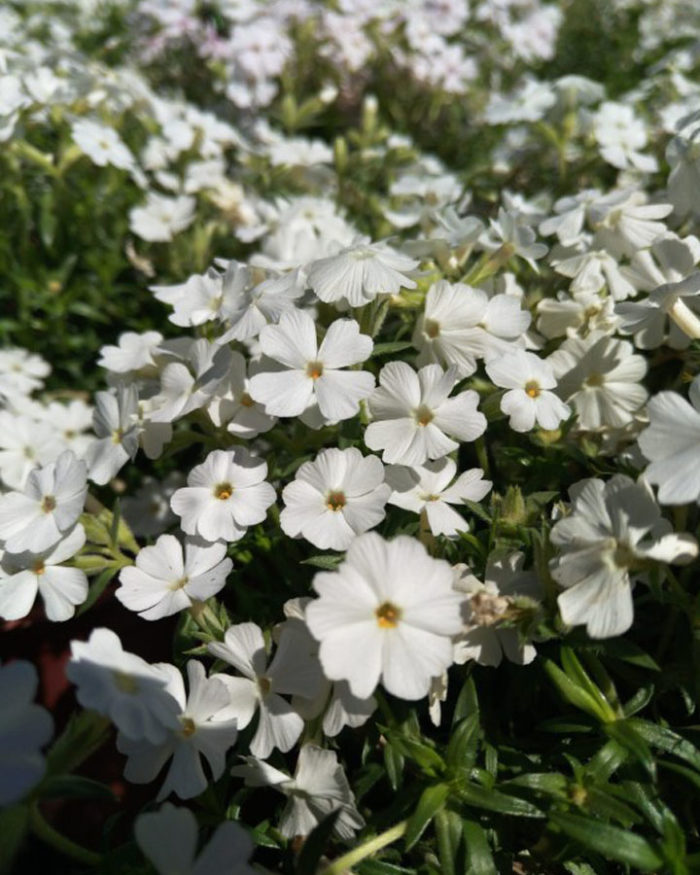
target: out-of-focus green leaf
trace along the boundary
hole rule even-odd
[[[406,848],[408,850],[415,845],[436,814],[444,807],[450,795],[450,787],[446,784],[438,784],[424,789],[414,812],[409,819],[404,837]]]
[[[642,837],[627,830],[579,815],[561,812],[555,812],[550,815],[550,822],[565,834],[585,847],[602,854],[606,858],[628,864],[643,872],[659,869],[663,864],[663,857],[656,846]]]

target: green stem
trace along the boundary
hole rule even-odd
[[[98,866],[102,861],[101,855],[75,843],[54,829],[44,818],[36,802],[30,809],[30,823],[33,833],[40,839],[63,854],[89,866]]]
[[[403,836],[406,830],[408,821],[404,820],[382,833],[372,838],[336,860],[323,870],[323,875],[341,875],[355,865]]]
[[[485,441],[484,441],[483,437],[479,437],[475,442],[475,449],[479,465],[482,469],[486,479],[491,477],[490,465]]]

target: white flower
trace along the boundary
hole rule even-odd
[[[509,390],[503,396],[500,403],[501,411],[510,417],[509,425],[517,432],[526,432],[532,430],[536,424],[543,429],[552,430],[557,428],[561,422],[569,417],[571,410],[551,391],[557,384],[551,364],[533,353],[517,350],[494,359],[486,364],[486,371],[490,379],[498,386]]]
[[[0,350],[0,394],[9,397],[16,395],[28,395],[43,386],[43,377],[47,377],[51,370],[47,362],[39,356],[20,348]]]
[[[436,362],[446,367],[455,366],[460,378],[474,374],[479,358],[488,359],[507,351],[524,333],[530,324],[530,314],[521,308],[519,300],[511,295],[499,294],[491,298],[482,290],[459,283],[451,284],[443,279],[431,286],[426,296],[424,313],[417,322],[412,342],[420,352],[418,365]]]
[[[186,534],[197,535],[210,542],[219,540],[234,541],[242,537],[249,526],[264,521],[269,506],[274,503],[276,495],[273,487],[264,480],[267,474],[267,464],[239,446],[229,451],[215,450],[208,455],[204,462],[193,469],[187,477],[188,486],[178,490],[172,495],[171,508],[181,519],[181,525]]]
[[[295,310],[282,315],[278,325],[268,325],[260,332],[260,347],[266,356],[279,364],[280,370],[257,373],[252,376],[249,384],[251,397],[263,404],[268,414],[278,416],[297,416],[305,412],[315,401],[323,418],[330,422],[351,418],[358,412],[360,401],[370,394],[374,386],[374,377],[366,371],[346,371],[341,369],[363,362],[370,356],[373,346],[371,338],[359,333],[359,324],[353,320],[339,319],[330,325],[320,346],[317,344],[315,322],[305,311]]]
[[[187,664],[189,694],[186,698],[182,674],[173,666],[165,664],[161,667],[169,676],[168,691],[179,712],[174,720],[169,721],[167,735],[161,743],[153,744],[146,740],[130,738],[120,731],[117,740],[117,749],[128,757],[124,772],[126,779],[136,783],[148,783],[155,779],[167,761],[173,757],[165,780],[157,796],[159,802],[173,792],[182,799],[192,798],[202,793],[210,783],[204,771],[200,757],[204,757],[209,764],[213,780],[218,780],[224,772],[227,752],[235,742],[238,731],[236,721],[227,715],[228,695],[227,689],[216,676],[207,678],[205,670],[201,663],[191,659]]]
[[[405,362],[391,362],[382,368],[379,377],[380,385],[371,396],[369,404],[373,419],[365,433],[365,443],[371,450],[383,450],[383,462],[410,465],[420,465],[428,459],[437,459],[457,449],[459,444],[448,435],[463,441],[473,441],[486,430],[486,418],[477,409],[479,398],[475,391],[467,390],[452,398],[447,397],[457,381],[457,369],[451,368],[445,372],[439,365],[427,365],[416,372]]]
[[[226,820],[218,826],[209,841],[197,856],[198,825],[194,814],[187,808],[174,806],[170,803],[164,803],[158,811],[142,814],[137,817],[134,826],[135,841],[160,875],[252,875],[257,871],[247,864],[253,850],[253,843],[247,831],[236,822]]]
[[[139,430],[137,424],[138,412],[138,394],[135,386],[131,385],[127,387],[120,386],[115,394],[106,391],[97,393],[95,397],[96,404],[93,417],[94,429],[98,439],[91,444],[85,454],[85,461],[88,465],[89,479],[100,485],[106,484],[130,458],[134,458],[138,450],[139,442]]]
[[[163,335],[156,331],[148,331],[141,334],[127,332],[120,334],[117,345],[105,345],[100,350],[100,358],[96,364],[114,373],[124,374],[132,372],[155,371],[155,356],[159,347],[163,340]]]
[[[546,360],[552,367],[558,381],[557,392],[564,400],[572,404],[577,413],[579,428],[587,430],[594,430],[606,427],[615,428],[623,427],[634,421],[634,415],[644,403],[648,394],[641,382],[647,370],[646,360],[641,356],[632,354],[633,348],[631,343],[604,335],[596,330],[585,338],[570,337]]]
[[[128,566],[120,572],[120,586],[114,594],[124,606],[131,610],[139,612],[144,619],[153,620],[168,616],[190,607],[194,601],[202,602],[219,592],[225,585],[227,576],[233,566],[232,560],[225,558],[226,548],[223,544],[203,544],[191,539],[186,540],[184,546],[172,535],[162,535],[153,546],[144,547],[137,555],[135,566]]]
[[[76,698],[83,707],[109,717],[122,734],[137,739],[144,738],[153,743],[160,743],[179,712],[178,705],[167,689],[170,677],[161,664],[150,665],[139,656],[123,650],[119,637],[110,629],[98,628],[93,630],[87,642],[71,641],[71,657],[66,669],[66,677],[77,686]]]
[[[273,787],[289,797],[289,801],[282,814],[279,829],[282,834],[290,838],[307,835],[333,811],[341,809],[333,830],[340,838],[349,839],[365,824],[355,806],[355,800],[342,767],[338,762],[335,752],[305,743],[300,749],[294,778],[253,757],[243,758],[245,764],[232,769],[231,774],[244,778],[247,787]]]
[[[106,125],[87,119],[80,119],[73,123],[71,131],[72,137],[83,153],[87,155],[95,165],[103,167],[109,164],[120,169],[131,170],[134,166],[134,159],[132,154],[114,129]]]
[[[677,393],[665,390],[652,397],[647,406],[650,424],[639,436],[639,445],[643,454],[651,462],[644,473],[645,480],[658,486],[658,501],[663,504],[683,504],[694,501],[700,501],[700,380],[696,377],[690,388],[690,404]]]
[[[488,493],[492,485],[490,481],[483,480],[483,469],[473,469],[463,472],[452,484],[457,468],[456,463],[447,457],[412,468],[397,466],[388,466],[385,479],[392,489],[389,503],[417,513],[424,513],[432,534],[454,537],[460,532],[469,530],[469,523],[449,505],[461,505],[465,499],[478,502]]]
[[[280,523],[284,532],[291,537],[302,536],[321,549],[345,550],[357,535],[377,525],[385,516],[384,507],[391,490],[384,482],[384,467],[376,456],[363,457],[357,448],[344,449],[330,448],[320,452],[312,462],[305,462],[298,470],[294,481],[284,488],[282,495],[285,506],[280,515]]]
[[[82,511],[87,492],[86,463],[77,460],[72,452],[67,450],[54,462],[30,472],[23,492],[11,492],[0,496],[0,540],[4,541],[4,549],[12,554],[26,551],[40,553],[52,547],[75,525]]]
[[[609,164],[620,169],[632,167],[644,172],[654,172],[659,168],[656,160],[653,156],[643,155],[639,150],[647,146],[647,133],[644,123],[636,117],[631,106],[623,103],[604,101],[593,118],[593,133],[601,149],[601,155]]]
[[[184,230],[193,222],[195,215],[196,202],[193,197],[185,196],[180,196],[173,198],[158,194],[154,192],[149,192],[146,205],[132,208],[129,214],[131,231],[143,239],[150,242],[167,242],[172,240],[174,236]]]
[[[170,500],[175,490],[184,484],[184,476],[174,470],[161,482],[147,476],[141,481],[142,485],[133,496],[127,496],[122,499],[121,506],[122,515],[136,537],[152,537],[160,534],[175,523],[177,519],[170,509]]]
[[[535,646],[525,641],[519,629],[514,626],[503,626],[504,621],[517,619],[520,608],[531,611],[537,608],[541,597],[541,588],[536,573],[522,571],[525,555],[518,551],[509,553],[496,552],[489,555],[483,583],[471,574],[466,566],[455,566],[455,589],[468,596],[464,606],[464,630],[455,640],[455,663],[462,664],[472,659],[481,665],[498,666],[504,655],[515,664],[526,665],[532,662],[536,655]]]
[[[367,699],[380,680],[389,692],[401,698],[415,700],[427,695],[432,679],[452,664],[451,636],[461,629],[460,596],[452,588],[452,570],[447,563],[430,557],[421,543],[403,535],[389,543],[370,531],[360,536],[350,545],[345,562],[333,573],[322,572],[315,576],[313,585],[320,597],[307,606],[306,617],[309,630],[320,643],[319,656],[325,674],[331,680],[347,680],[353,695]]]
[[[249,393],[249,379],[247,375],[245,358],[235,350],[231,355],[230,367],[226,376],[218,388],[207,408],[211,421],[218,427],[225,425],[229,432],[239,438],[249,439],[270,430],[276,422],[275,418],[266,414],[263,407],[252,399]],[[251,364],[251,373],[255,370]]]
[[[562,551],[551,563],[552,577],[567,590],[557,597],[562,619],[569,625],[586,624],[587,632],[592,638],[606,638],[625,633],[633,621],[632,581],[640,576],[641,564],[645,560],[686,563],[698,555],[697,543],[690,535],[672,533],[670,524],[662,518],[649,488],[644,482],[636,483],[625,475],[617,475],[607,482],[596,479],[581,480],[568,491],[573,502],[570,514],[556,523],[551,532],[551,541]]]
[[[293,271],[280,275],[271,275],[259,282],[260,268],[254,271],[231,260],[228,264],[222,282],[222,296],[221,317],[226,320],[227,329],[217,338],[217,343],[227,343],[233,340],[244,341],[258,336],[264,325],[278,323],[283,314],[295,310],[295,301],[303,294],[304,288],[299,279],[299,271]]]
[[[24,660],[17,660],[0,667],[0,700],[2,704],[0,711],[0,807],[18,802],[43,777],[45,770],[45,759],[40,750],[50,739],[53,733],[53,720],[48,711],[34,702],[38,684],[37,672],[32,664]]]
[[[333,302],[345,299],[351,307],[361,307],[373,300],[379,294],[396,295],[402,287],[411,289],[416,287],[416,282],[406,275],[419,266],[417,261],[391,248],[385,243],[370,243],[370,238],[362,237],[335,255],[314,261],[307,270],[307,283],[322,302]]]
[[[88,593],[87,577],[83,571],[73,567],[68,567],[61,564],[71,558],[85,545],[85,533],[83,527],[78,524],[48,550],[4,554],[0,566],[0,616],[12,621],[26,616],[32,608],[38,591],[42,598],[47,618],[52,621],[65,621],[75,614],[75,606],[84,603]]]
[[[49,423],[36,421],[28,416],[16,416],[8,410],[0,410],[0,475],[6,486],[15,490],[22,490],[29,474],[35,466],[53,461],[62,451],[60,437]]]
[[[214,675],[226,686],[229,696],[227,714],[235,718],[241,730],[251,722],[257,710],[259,715],[256,731],[250,743],[250,750],[256,756],[265,758],[276,748],[284,752],[291,749],[303,731],[304,721],[283,695],[299,695],[312,698],[317,692],[322,678],[317,660],[313,659],[305,637],[299,635],[296,628],[286,625],[282,629],[275,655],[269,662],[262,631],[254,622],[233,625],[226,631],[223,643],[215,642],[208,645],[210,653],[234,666],[243,677],[234,677],[224,674]]]
[[[59,433],[60,438],[66,449],[72,450],[77,458],[82,458],[94,437],[86,432],[91,428],[93,416],[93,408],[80,399],[75,399],[65,403],[53,400],[47,404],[44,410],[44,419],[54,427]]]
[[[182,357],[182,361],[172,361],[165,365],[161,373],[161,392],[150,401],[151,411],[147,418],[154,423],[168,423],[185,416],[191,412],[206,405],[215,394],[219,386],[227,376],[233,352],[227,347],[214,344],[203,338],[193,341]]]
[[[590,223],[596,230],[594,241],[594,248],[604,248],[612,255],[619,258],[623,255],[634,256],[638,251],[649,247],[660,237],[667,235],[668,230],[665,224],[659,220],[670,214],[673,208],[671,204],[658,203],[648,204],[646,194],[638,189],[625,189],[614,191],[596,200],[589,208]]]

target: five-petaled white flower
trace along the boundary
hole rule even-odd
[[[219,592],[225,586],[226,578],[232,567],[232,560],[225,558],[226,546],[220,543],[211,544],[190,538],[186,539],[184,547],[176,537],[167,534],[159,537],[155,545],[144,547],[137,555],[135,565],[124,568],[120,574],[120,586],[115,593],[120,602],[131,610],[139,612],[144,619],[155,620],[178,612],[191,606],[194,601],[202,602]]]
[[[427,695],[433,677],[438,676],[452,664],[452,636],[461,630],[460,597],[453,589],[453,572],[448,563],[430,557],[421,543],[404,535],[388,542],[375,533],[369,531],[355,539],[348,550],[346,560],[335,572],[321,572],[315,576],[313,585],[320,597],[307,605],[306,616],[309,630],[320,643],[319,656],[324,672],[329,680],[347,680],[354,695],[365,699],[371,694],[380,680],[389,692],[401,698],[415,700]]]
[[[391,489],[384,481],[384,467],[376,456],[363,457],[357,448],[344,449],[330,448],[320,452],[313,461],[304,463],[297,472],[295,480],[285,487],[282,494],[285,505],[280,517],[280,523],[284,532],[292,537],[302,536],[321,549],[345,550],[357,535],[377,525],[385,516],[384,508]]]
[[[268,414],[278,416],[299,416],[316,403],[323,418],[331,423],[353,417],[358,411],[360,401],[369,396],[374,387],[374,377],[366,371],[346,371],[341,369],[363,362],[371,355],[373,344],[371,338],[360,333],[357,321],[346,319],[337,320],[330,325],[321,344],[317,343],[315,322],[309,314],[299,309],[284,314],[277,325],[267,325],[260,333],[260,348],[267,357],[278,364],[278,369],[260,372],[250,378],[249,389],[251,397],[263,404]]]
[[[498,386],[509,390],[503,396],[500,403],[501,411],[510,417],[509,426],[517,432],[526,432],[532,430],[536,424],[544,429],[555,430],[561,422],[569,417],[571,410],[558,396],[551,391],[557,384],[551,365],[534,354],[523,350],[515,350],[492,360],[486,364],[486,371],[490,379]]]
[[[181,519],[181,527],[186,534],[199,536],[209,542],[221,540],[234,541],[242,538],[248,526],[263,522],[268,508],[274,503],[276,495],[273,487],[264,480],[267,474],[267,463],[240,447],[229,450],[216,450],[210,453],[202,464],[195,467],[189,474],[186,487],[176,490],[171,499],[171,508]]]
[[[448,435],[463,441],[473,441],[486,430],[486,417],[476,409],[480,398],[474,390],[467,390],[452,398],[447,398],[458,379],[455,367],[445,371],[438,365],[427,365],[416,372],[405,362],[391,362],[382,368],[379,377],[380,385],[370,397],[369,404],[373,419],[365,433],[365,443],[372,450],[383,450],[383,462],[410,465],[420,465],[428,459],[437,459],[457,449],[459,444]]]

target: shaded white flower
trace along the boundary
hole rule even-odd
[[[350,839],[365,823],[355,806],[355,800],[342,767],[338,762],[336,753],[310,744],[305,744],[300,747],[294,778],[253,757],[244,757],[244,765],[234,767],[230,772],[235,776],[242,777],[248,787],[272,787],[289,797],[289,802],[282,813],[279,826],[280,832],[289,838],[307,835],[332,812],[340,809],[333,831],[341,838]]]
[[[0,711],[0,807],[16,803],[41,780],[45,772],[46,764],[41,749],[50,739],[53,733],[53,719],[46,709],[34,703],[38,685],[37,671],[32,664],[24,660],[16,660],[8,664],[0,665],[0,700],[2,704]]]
[[[417,287],[415,281],[408,276],[418,265],[417,261],[391,248],[385,243],[371,243],[369,237],[361,237],[335,255],[315,261],[307,269],[307,283],[321,301],[330,302],[346,300],[351,307],[361,307],[373,300],[379,294],[396,295],[402,287],[410,289]]]
[[[179,361],[172,361],[164,366],[160,376],[161,385],[159,394],[150,400],[150,411],[147,418],[154,423],[168,423],[180,418],[195,410],[205,406],[215,394],[219,386],[227,376],[233,353],[229,348],[212,343],[203,337],[193,341]]]
[[[5,485],[14,490],[22,490],[32,469],[38,465],[50,463],[62,452],[60,437],[49,423],[36,421],[28,416],[16,415],[8,410],[0,410],[0,475]]]
[[[650,424],[639,436],[639,445],[643,454],[650,462],[644,473],[645,480],[658,486],[658,501],[663,504],[683,504],[694,501],[700,501],[700,379],[696,377],[689,390],[690,404],[676,392],[662,391],[651,398],[647,406]]]
[[[172,759],[163,784],[157,796],[159,802],[172,792],[183,799],[193,798],[203,792],[210,783],[203,769],[201,756],[208,762],[213,780],[218,780],[224,772],[227,752],[234,744],[238,733],[236,721],[227,715],[228,691],[216,676],[207,678],[204,667],[197,660],[190,660],[187,664],[189,695],[186,696],[184,682],[181,674],[173,665],[163,664],[162,669],[169,677],[167,689],[179,712],[168,724],[167,734],[162,742],[154,744],[146,740],[130,738],[120,731],[117,740],[117,749],[128,757],[124,772],[126,779],[135,783],[148,783],[156,778],[167,762]]]
[[[0,349],[0,395],[7,397],[15,395],[28,395],[43,386],[43,378],[49,375],[51,369],[48,363],[38,355],[33,354],[21,348]]]
[[[438,365],[427,365],[416,372],[405,362],[391,362],[382,368],[379,377],[379,386],[370,397],[369,405],[373,420],[365,431],[365,443],[371,450],[383,450],[383,462],[410,465],[420,465],[428,459],[437,459],[455,450],[459,444],[451,438],[472,442],[486,430],[486,417],[476,410],[480,396],[473,390],[463,391],[453,398],[447,398],[458,379],[455,367],[445,371]]]
[[[297,471],[295,479],[284,488],[282,495],[285,506],[280,515],[280,524],[284,532],[291,537],[302,536],[321,549],[345,550],[357,535],[377,525],[385,516],[385,505],[391,489],[384,481],[384,467],[376,456],[363,457],[357,448],[344,449],[330,448],[320,452],[313,461],[305,462]]]
[[[436,362],[446,367],[454,366],[460,378],[474,374],[478,359],[488,359],[506,351],[522,336],[529,326],[531,319],[530,314],[521,308],[519,300],[511,295],[499,294],[489,298],[485,291],[460,283],[451,284],[442,279],[429,288],[425,301],[425,310],[415,326],[412,342],[419,351],[418,365]]]
[[[75,525],[82,511],[87,491],[86,466],[83,461],[78,461],[73,453],[67,449],[56,461],[30,472],[23,492],[11,492],[0,496],[0,541],[4,541],[4,549],[12,554],[27,551],[38,553],[46,551],[52,547]]]
[[[232,626],[226,631],[223,643],[215,642],[208,645],[210,653],[234,666],[242,676],[216,675],[227,688],[229,697],[227,714],[235,718],[240,729],[246,728],[258,711],[258,722],[255,733],[250,743],[250,750],[256,756],[265,758],[276,748],[284,752],[290,750],[303,732],[304,721],[284,695],[315,696],[321,681],[321,672],[317,661],[313,659],[304,636],[299,635],[295,627],[285,625],[282,630],[274,657],[269,662],[262,631],[255,623],[249,622]]]
[[[442,458],[413,468],[398,466],[388,466],[385,479],[393,491],[389,498],[389,503],[416,513],[424,513],[432,534],[456,537],[458,533],[469,530],[469,523],[449,505],[462,505],[465,499],[478,502],[490,491],[492,483],[483,479],[483,469],[473,469],[464,472],[453,482],[457,469],[456,463],[451,458]]]
[[[599,332],[593,332],[585,338],[570,337],[546,360],[552,367],[558,381],[557,394],[574,407],[578,417],[578,424],[581,429],[594,430],[606,427],[617,428],[624,427],[633,421],[635,414],[647,399],[647,392],[641,382],[647,370],[646,360],[641,356],[633,354],[633,347],[631,343],[604,335]]]
[[[174,806],[170,803],[164,803],[159,810],[139,815],[134,823],[134,835],[141,850],[160,875],[253,875],[257,871],[247,863],[253,851],[253,842],[247,831],[236,822],[225,821],[219,825],[204,848],[197,854],[198,825],[194,814],[187,808]]]
[[[144,738],[155,743],[162,741],[179,710],[176,702],[167,690],[169,676],[160,664],[151,665],[137,655],[123,650],[119,637],[110,629],[98,628],[92,631],[87,642],[71,641],[71,657],[66,668],[66,676],[76,687],[76,698],[83,707],[109,717],[122,734],[134,738]]]
[[[219,592],[225,585],[227,576],[233,566],[232,560],[225,558],[226,548],[223,544],[206,544],[188,538],[183,546],[173,535],[162,535],[154,545],[145,547],[139,551],[134,565],[122,569],[119,579],[121,584],[115,593],[116,598],[127,608],[138,612],[143,619],[154,620],[168,616],[190,607],[195,601],[202,602]]]
[[[592,227],[595,229],[594,248],[603,248],[616,258],[626,255],[630,258],[641,249],[649,248],[659,237],[667,236],[668,231],[666,225],[659,220],[670,214],[673,208],[671,204],[658,203],[648,204],[646,194],[638,189],[624,189],[614,191],[596,200],[589,208],[589,216]]]
[[[125,374],[132,372],[155,371],[156,364],[155,357],[158,349],[163,340],[163,335],[156,331],[148,331],[140,334],[132,332],[127,332],[120,334],[117,345],[105,345],[100,350],[100,358],[96,364],[114,373]]]
[[[184,476],[175,470],[169,474],[162,483],[151,477],[144,477],[141,485],[134,495],[124,497],[121,501],[121,507],[122,515],[134,534],[138,537],[151,537],[160,534],[175,523],[177,518],[170,508],[170,500],[175,490],[183,485],[185,481]]]
[[[217,340],[218,343],[227,343],[233,340],[244,341],[257,336],[266,325],[278,323],[284,313],[295,310],[295,301],[303,294],[304,288],[299,277],[299,271],[291,271],[281,275],[272,274],[261,280],[259,267],[254,271],[231,260],[227,265],[222,281],[222,299],[221,314],[225,322],[225,329]]]
[[[229,370],[225,378],[218,386],[212,399],[206,409],[213,423],[218,427],[225,425],[229,432],[239,438],[249,439],[270,430],[276,422],[275,418],[267,414],[261,404],[254,401],[249,392],[249,380],[246,369],[246,360],[240,353],[233,351],[231,355]],[[260,368],[251,364],[251,373]]]
[[[331,423],[352,417],[359,411],[359,403],[371,393],[374,386],[374,377],[368,372],[343,369],[366,360],[372,352],[373,344],[370,337],[359,333],[359,324],[353,320],[339,319],[330,325],[321,344],[317,343],[315,323],[309,314],[299,309],[283,314],[278,325],[268,325],[260,332],[260,346],[263,353],[279,365],[279,370],[258,372],[250,378],[249,389],[251,397],[263,404],[268,414],[278,416],[300,416],[316,402],[322,417]]]
[[[103,167],[109,165],[122,169],[129,170],[134,167],[134,157],[130,151],[113,128],[107,125],[87,119],[79,119],[73,123],[71,130],[72,138],[84,154],[88,156],[95,165]]]
[[[452,664],[452,636],[461,629],[460,596],[452,588],[452,570],[447,563],[430,557],[421,543],[403,535],[389,542],[371,531],[355,538],[348,550],[346,559],[335,572],[321,572],[315,576],[313,585],[320,597],[308,605],[305,613],[309,630],[320,643],[319,656],[326,677],[332,680],[347,680],[353,695],[367,699],[380,681],[390,693],[404,699],[419,699],[427,695],[432,679]]]
[[[617,168],[624,169],[631,167],[647,173],[655,172],[658,168],[657,160],[652,156],[642,154],[639,150],[644,149],[647,144],[647,134],[645,125],[635,114],[633,108],[627,104],[605,100],[593,117],[593,133],[600,147],[601,154],[605,161]]]
[[[138,451],[139,441],[139,430],[137,422],[139,414],[137,389],[133,384],[127,387],[119,386],[114,394],[106,391],[96,393],[95,400],[96,404],[93,416],[94,429],[98,439],[91,444],[85,454],[89,479],[100,485],[106,484],[122,467],[129,459],[133,459]]]
[[[551,364],[532,353],[521,350],[516,350],[494,359],[486,364],[486,371],[489,377],[497,386],[508,389],[501,399],[500,405],[501,411],[510,417],[509,426],[517,432],[526,432],[531,430],[537,425],[543,429],[552,430],[557,428],[561,422],[569,417],[571,409],[565,404],[551,390],[556,388],[557,384]]]
[[[0,615],[8,620],[15,620],[26,616],[30,612],[38,592],[42,598],[47,618],[52,621],[65,621],[74,615],[76,605],[84,603],[88,593],[87,577],[82,570],[61,564],[73,557],[84,546],[86,538],[83,527],[78,524],[47,550],[13,553],[5,552],[0,563]]]
[[[596,479],[581,480],[568,491],[572,500],[571,513],[556,523],[551,532],[551,541],[561,552],[551,563],[552,576],[566,590],[557,597],[562,619],[569,625],[585,624],[591,638],[606,638],[621,634],[631,627],[633,616],[632,582],[639,577],[647,561],[687,563],[699,553],[697,543],[690,535],[673,533],[670,523],[662,518],[649,486],[643,482],[637,483],[625,475],[616,475],[607,482]]]
[[[463,605],[464,617],[464,630],[455,640],[455,662],[461,665],[471,659],[482,665],[499,666],[504,654],[508,660],[519,665],[526,665],[532,662],[536,655],[536,648],[524,639],[518,627],[503,624],[516,621],[521,614],[537,610],[542,593],[536,573],[523,571],[524,553],[516,551],[511,553],[496,552],[489,555],[483,583],[471,574],[465,565],[455,566],[455,589],[468,597]]]

